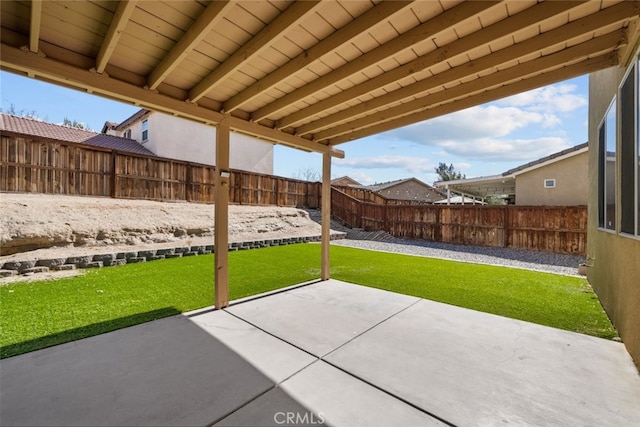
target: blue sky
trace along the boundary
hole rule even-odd
[[[434,119],[337,146],[345,152],[345,159],[333,159],[332,177],[347,175],[365,184],[412,177],[431,183],[438,178],[433,169],[441,162],[451,163],[468,177],[494,175],[519,165],[587,141],[588,93],[588,75],[577,78]],[[0,72],[1,108],[6,112],[13,103],[17,111],[34,111],[41,118],[52,123],[62,123],[65,117],[87,124],[92,129],[99,132],[106,120],[121,122],[139,109],[137,107],[5,72]],[[304,169],[321,170],[321,156],[276,145],[274,152],[274,174],[293,178]]]

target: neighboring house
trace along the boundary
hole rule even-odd
[[[625,62],[622,57],[621,65],[593,73],[589,77],[589,195],[588,214],[587,273],[588,279],[634,360],[640,367],[640,50],[636,44],[635,53]]]
[[[0,113],[0,130],[3,134],[11,134],[24,137],[33,137],[44,138],[64,142],[69,142],[83,144],[111,149],[126,152],[148,155],[153,155],[153,153],[134,140],[111,135],[107,135],[86,130],[45,122],[41,120],[16,116]]]
[[[215,165],[216,127],[153,111],[142,109],[120,123],[106,122],[102,130],[104,134],[115,135],[136,140],[157,156],[173,159],[194,162],[210,165]],[[232,132],[230,138],[230,168],[265,174],[273,174],[273,144],[248,136]]]
[[[433,203],[439,200],[446,199],[445,195],[435,188],[415,178],[409,178],[366,186],[355,187],[369,190],[382,196],[388,199],[397,200],[403,200],[420,201],[429,203]]]
[[[345,176],[331,180],[331,185],[334,186],[361,186],[361,184],[357,181],[348,176]]]
[[[503,197],[511,204],[531,206],[541,205],[554,206],[564,206],[587,205],[589,194],[588,178],[589,174],[588,162],[589,158],[588,143],[584,143],[517,167],[499,175],[448,181],[440,181],[435,183],[436,187],[458,193],[484,198],[491,196]]]

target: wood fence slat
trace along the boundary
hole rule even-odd
[[[455,244],[521,248],[531,250],[584,255],[586,250],[587,226],[587,206],[480,206],[476,205],[448,206],[429,205],[412,203],[408,204],[374,203],[372,197],[363,195],[357,188],[344,191],[345,187],[332,188],[332,214],[350,226],[367,230],[384,230],[397,237],[418,239]]]

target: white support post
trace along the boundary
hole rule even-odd
[[[321,223],[321,280],[328,280],[330,277],[330,230],[331,208],[331,151],[323,152],[322,178]]]
[[[230,128],[227,120],[223,119],[217,127],[216,132],[216,168],[215,191],[215,232],[214,236],[215,254],[215,308],[220,309],[227,307],[229,303],[228,256],[228,215],[229,193],[229,150]]]
[[[446,186],[447,192],[447,204],[449,207],[451,200],[451,192],[448,185]]]

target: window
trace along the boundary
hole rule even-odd
[[[544,182],[544,188],[555,188],[556,184],[556,180],[554,179],[545,179]]]
[[[598,185],[599,199],[599,226],[606,229],[615,230],[615,208],[616,194],[615,192],[616,184],[616,101],[614,98],[598,131],[599,138],[598,143],[599,167]]]
[[[619,121],[620,129],[620,151],[619,155],[620,167],[620,231],[629,234],[636,234],[637,192],[637,180],[636,175],[637,171],[636,114],[636,104],[637,98],[635,65],[627,75],[620,88],[620,117]]]
[[[607,111],[605,117],[598,130],[598,219],[600,228],[616,230],[626,235],[640,236],[640,57],[629,68],[619,87],[618,94]],[[619,224],[616,224],[616,214],[618,214]]]
[[[143,141],[147,141],[148,139],[148,120],[143,120],[142,123],[142,139]]]
[[[131,139],[131,129],[127,129],[124,134],[124,138]]]

